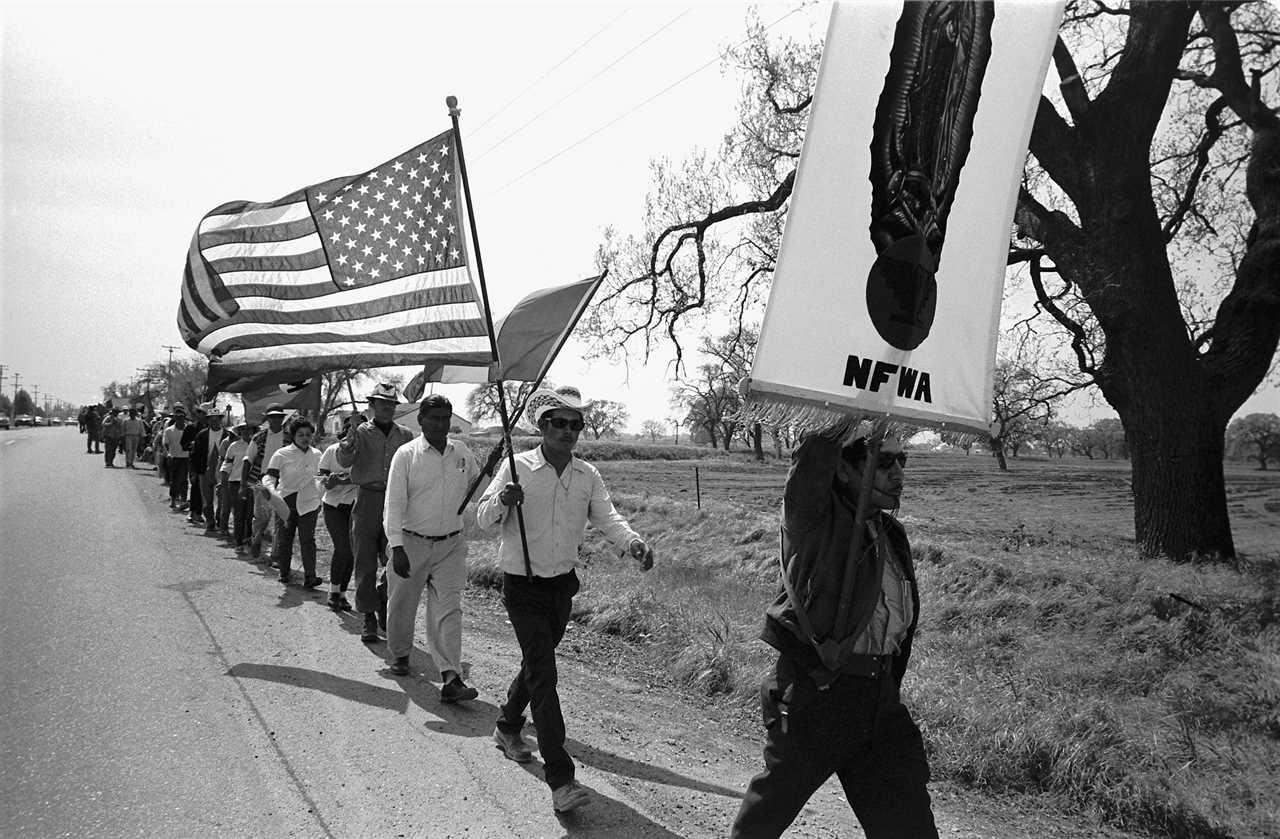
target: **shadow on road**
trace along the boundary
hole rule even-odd
[[[730,789],[690,778],[666,769],[625,757],[570,739],[566,744],[567,749],[583,763],[612,774],[626,776],[647,782],[685,788],[695,791],[737,799],[742,797],[741,790]]]
[[[306,668],[279,665],[248,663],[240,663],[231,667],[225,674],[232,677],[254,679],[298,686],[320,691],[347,700],[403,713],[408,708],[408,701],[403,692]]]

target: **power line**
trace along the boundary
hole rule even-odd
[[[496,195],[548,164],[581,145],[625,118],[714,64],[721,59],[719,53],[705,63],[651,96],[620,114],[516,177],[508,181],[488,195]],[[796,8],[780,17],[765,27],[765,32],[802,9]],[[750,42],[750,37],[737,44],[733,48],[740,47]]]
[[[569,92],[541,111],[497,142],[480,153],[476,160],[482,159],[533,123],[600,77],[674,24],[693,9],[686,8],[662,26]]]
[[[479,133],[484,127],[498,117],[556,70],[567,62],[625,15],[630,10],[624,9],[620,13],[571,51],[553,66],[532,82],[471,131],[472,135]]]

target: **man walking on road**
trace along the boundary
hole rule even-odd
[[[187,500],[189,444],[184,443],[184,438],[188,436],[185,409],[180,405],[174,409],[173,423],[163,431],[163,445],[168,465],[170,508],[176,510],[185,508]]]
[[[566,732],[558,694],[555,650],[568,623],[572,598],[580,587],[575,571],[587,521],[603,532],[617,548],[625,550],[647,570],[652,566],[653,553],[615,509],[597,469],[572,454],[583,425],[583,404],[577,389],[562,387],[555,391],[540,389],[529,397],[528,417],[543,434],[540,447],[514,456],[519,483],[514,483],[506,460],[479,501],[477,516],[479,526],[486,529],[502,523],[500,550],[504,603],[522,653],[521,668],[511,683],[493,735],[496,743],[508,758],[522,763],[531,760],[530,750],[521,737],[525,710],[530,707],[544,763],[546,781],[551,788],[553,809],[563,813],[588,803],[590,793],[575,780],[575,766],[564,747]],[[527,528],[528,560],[524,554],[515,505],[522,505]]]
[[[217,533],[216,502],[217,481],[220,464],[217,452],[223,436],[222,426],[223,414],[211,403],[206,406],[205,426],[196,433],[190,454],[189,468],[193,477],[198,483],[201,507],[201,515],[205,525],[205,535],[213,535]]]
[[[427,591],[426,608],[427,639],[432,658],[441,675],[441,701],[448,703],[477,698],[477,691],[463,682],[461,675],[462,589],[465,583],[467,546],[462,534],[463,521],[458,509],[479,472],[475,458],[463,443],[448,439],[454,408],[444,395],[433,394],[421,401],[417,419],[423,435],[398,449],[392,457],[386,487],[384,527],[392,554],[388,585],[387,643],[392,675],[408,675],[416,615],[424,587]]]
[[[84,419],[87,446],[86,453],[95,454],[102,453],[100,433],[102,418],[97,406],[87,406]]]
[[[919,607],[909,544],[904,529],[892,514],[899,507],[906,457],[898,440],[885,439],[874,462],[868,502],[859,515],[859,492],[870,451],[865,438],[842,447],[839,432],[807,438],[794,454],[784,496],[782,541],[784,590],[767,612],[761,638],[779,651],[777,664],[760,689],[766,732],[765,769],[750,782],[731,833],[734,839],[780,836],[814,793],[833,773],[839,777],[847,799],[868,839],[927,839],[938,836],[926,786],[930,773],[920,733],[898,694],[908,661]],[[862,549],[855,558],[855,531],[859,518],[865,522]],[[846,574],[854,574],[849,596],[842,598]]]
[[[240,491],[243,500],[253,500],[252,530],[250,544],[250,557],[259,561],[263,536],[270,524],[274,515],[268,498],[259,485],[264,465],[276,451],[292,442],[283,425],[286,410],[279,404],[271,404],[263,414],[267,425],[256,433],[249,444],[240,467]]]
[[[112,408],[108,415],[102,423],[100,432],[105,448],[105,468],[115,468],[114,460],[118,449],[123,439],[123,429],[120,422],[118,409]]]
[[[296,533],[300,542],[305,588],[314,588],[324,581],[316,575],[315,525],[321,503],[318,476],[321,452],[310,445],[314,432],[314,425],[308,419],[298,419],[291,430],[292,444],[279,449],[271,456],[263,483],[267,490],[283,500],[289,510],[286,518],[283,510],[273,546],[273,563],[279,570],[279,578],[282,583],[290,583],[293,542]]]
[[[145,424],[138,416],[136,410],[131,408],[128,412],[128,417],[122,420],[122,427],[125,450],[126,468],[135,469],[135,460],[141,450],[141,444],[145,431]]]
[[[242,498],[240,491],[241,464],[249,445],[252,429],[247,422],[241,422],[233,428],[235,437],[228,444],[220,467],[224,489],[224,506],[218,522],[220,532],[227,530],[228,516],[232,522],[231,538],[237,553],[241,553],[246,549],[252,513],[252,502]]]
[[[414,436],[410,430],[394,421],[395,408],[399,401],[396,387],[383,382],[366,398],[374,416],[372,420],[362,423],[342,440],[337,451],[337,464],[350,470],[351,479],[359,488],[352,510],[351,540],[354,556],[355,608],[365,616],[361,640],[367,642],[379,641],[379,614],[386,615],[386,580],[378,581],[380,566],[385,563],[386,534],[383,528],[383,518],[386,483],[392,457],[399,447],[412,441]]]

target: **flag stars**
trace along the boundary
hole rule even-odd
[[[382,202],[385,197],[385,193],[379,190],[374,196],[375,202]]]
[[[432,172],[438,172],[440,167],[439,161],[433,161],[430,168]]]
[[[399,172],[403,170],[403,165],[400,161],[396,161],[393,165],[393,171]]]
[[[315,194],[315,199],[317,203],[322,203],[326,201],[328,197],[326,193],[320,192]]]
[[[451,248],[449,252],[451,258],[456,260],[459,256],[459,252],[455,249]]]
[[[424,153],[420,153],[417,158],[417,163],[421,164],[426,162],[428,156]]]
[[[338,220],[340,224],[344,227],[349,226],[350,222],[350,215],[345,215]]]
[[[405,245],[401,250],[402,253],[406,258],[412,255],[412,247]]]
[[[362,248],[362,254],[367,257],[372,254],[372,247],[367,245]]]
[[[398,246],[398,240],[394,237],[390,237],[387,241],[387,246],[393,249]]]
[[[373,207],[369,207],[364,210],[366,217],[371,218],[375,215],[375,211]]]
[[[366,226],[363,222],[356,224],[356,228],[357,233],[362,234],[366,231]]]
[[[372,233],[372,239],[376,241],[381,240],[382,236],[382,232],[379,228]]]
[[[404,265],[403,261],[396,261],[393,266],[395,271],[398,272],[402,270]]]
[[[378,264],[385,264],[388,260],[388,256],[384,253],[380,253],[377,258]]]
[[[439,154],[442,156],[447,156],[448,152],[448,145],[442,145],[439,150]]]
[[[450,173],[446,170],[442,175],[442,180],[447,183],[450,179]]]
[[[438,187],[433,190],[432,195],[433,193],[433,197],[438,198],[441,196],[441,191]]]
[[[410,239],[415,243],[419,241],[419,235],[416,231],[412,231],[410,235]]]
[[[340,254],[337,260],[338,264],[343,265],[347,265],[347,256],[344,254]]]
[[[367,195],[369,191],[369,184],[362,184],[358,190],[359,194],[363,195]]]
[[[326,210],[323,216],[325,220],[330,221],[328,220],[333,220],[334,216],[334,211],[330,209],[331,210]]]
[[[349,238],[346,242],[346,246],[349,250],[355,248],[357,244],[357,240]]]
[[[415,193],[412,197],[413,203],[421,203],[422,197],[422,193]]]
[[[447,198],[446,197],[443,207],[447,210],[452,208],[452,200]]]
[[[356,285],[356,279],[348,277],[344,280],[345,286],[352,287]]]
[[[381,223],[385,225],[389,225],[391,221],[390,215],[384,214],[380,219]]]
[[[394,210],[398,210],[400,206],[400,201],[397,199],[393,199],[390,203],[390,207]]]
[[[358,200],[353,198],[348,203],[349,208],[354,211],[358,211],[360,208],[360,204]]]
[[[408,175],[410,179],[416,179],[418,175],[419,171],[416,167],[409,170]]]
[[[395,184],[395,180],[390,175],[382,179],[384,186],[390,187]]]
[[[422,255],[418,255],[416,259],[419,266],[423,266],[426,262],[426,258]]]
[[[330,241],[335,244],[341,241],[341,234],[335,231],[330,237]]]
[[[364,266],[362,262],[357,260],[354,264],[354,268],[357,273],[363,270]]]
[[[398,222],[395,229],[398,234],[404,234],[406,227],[403,222]]]

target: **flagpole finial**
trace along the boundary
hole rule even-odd
[[[446,104],[449,109],[450,116],[457,116],[461,113],[458,107],[458,100],[456,96],[451,95],[446,97]]]

